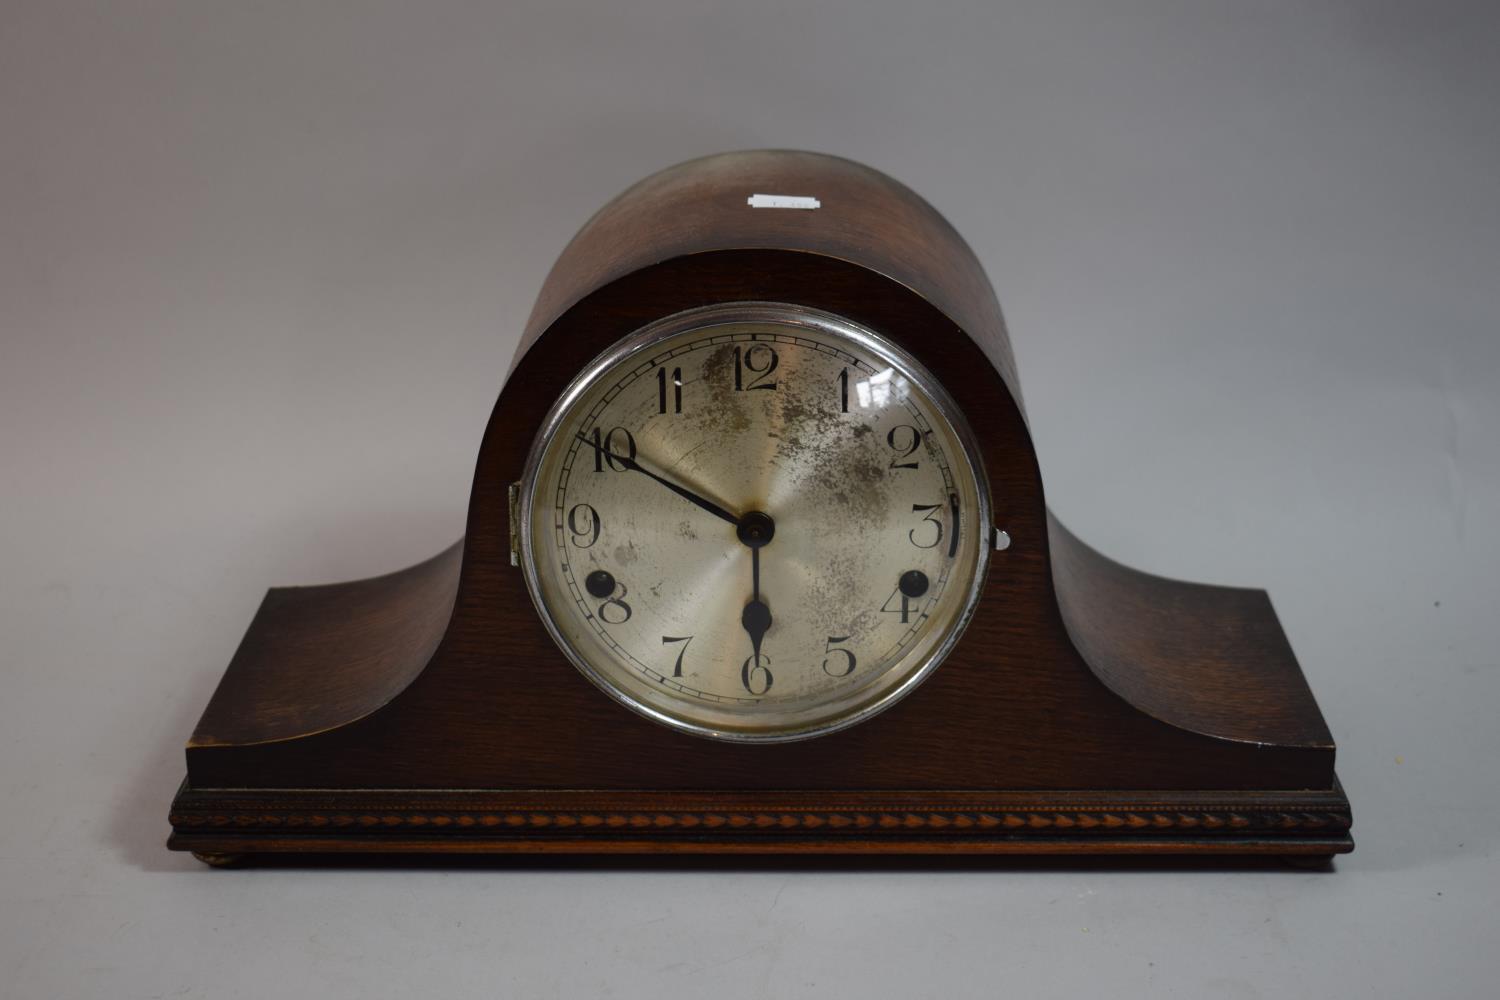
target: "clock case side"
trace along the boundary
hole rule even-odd
[[[1350,849],[1347,801],[1333,776],[1333,745],[1263,594],[1162,581],[1117,566],[1083,546],[1047,516],[998,305],[974,256],[942,218],[906,188],[849,161],[798,153],[754,153],[697,161],[641,183],[593,218],[549,275],[482,444],[461,558],[452,551],[376,602],[375,617],[410,622],[401,667],[372,672],[361,652],[383,643],[338,642],[341,598],[363,585],[274,591],[248,634],[188,751],[189,776],[173,805],[173,847],[196,850],[762,851],[1195,851],[1329,854]],[[729,747],[666,731],[617,708],[567,665],[537,620],[511,556],[507,497],[542,413],[576,371],[608,344],[661,315],[717,301],[779,300],[840,313],[896,339],[952,389],[983,442],[999,523],[1012,527],[1013,547],[995,556],[980,616],[946,663],[902,705],[849,731],[815,740],[816,760],[790,747]],[[347,678],[367,696],[329,710],[297,703],[313,671]],[[767,187],[770,193],[815,194],[831,212],[797,211],[734,210]],[[1256,636],[1253,644],[1219,641],[1204,686],[1192,637]],[[452,608],[439,640],[426,622]],[[1144,612],[1144,625],[1126,642],[1119,631]],[[1164,620],[1180,640],[1159,642]]]

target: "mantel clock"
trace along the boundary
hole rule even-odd
[[[1333,741],[1264,592],[1176,582],[1127,569],[1086,546],[1048,514],[1002,312],[978,261],[953,228],[911,190],[850,160],[803,152],[755,151],[696,159],[643,180],[599,211],[569,244],[546,280],[480,445],[464,539],[431,560],[384,578],[269,592],[187,746],[188,774],[172,806],[170,845],[212,861],[290,852],[999,854],[1022,853],[1270,854],[1319,860],[1351,849],[1349,805],[1335,777]]]

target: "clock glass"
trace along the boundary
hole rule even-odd
[[[553,407],[532,448],[517,500],[520,556],[530,595],[559,648],[590,680],[619,701],[657,721],[705,737],[741,741],[786,741],[829,733],[870,717],[913,689],[953,648],[973,611],[986,570],[991,530],[989,492],[972,435],[951,399],[920,364],[874,331],[831,314],[779,303],[729,303],[669,316],[623,339],[586,368]]]

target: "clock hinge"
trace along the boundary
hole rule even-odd
[[[513,567],[520,567],[518,518],[519,510],[520,482],[511,484],[508,488],[510,563]]]

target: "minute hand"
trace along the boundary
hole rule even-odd
[[[608,447],[590,440],[581,433],[575,435],[580,441],[594,449],[607,459],[630,470],[636,471],[659,483],[700,508],[732,524],[739,524],[740,518],[709,500],[691,491],[685,487],[647,469],[629,457],[612,452]]]

